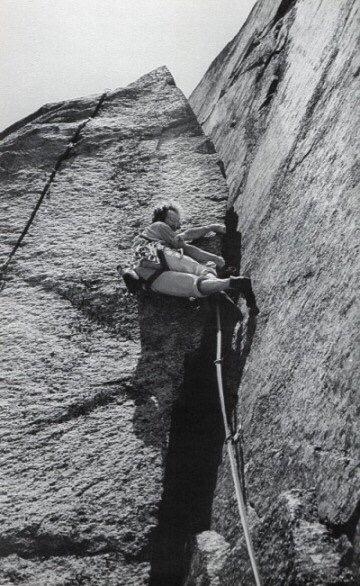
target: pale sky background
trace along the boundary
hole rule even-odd
[[[193,90],[215,57],[236,34],[248,16],[256,0],[0,0],[0,129],[4,128],[45,104],[92,94],[124,86],[157,67],[167,64],[178,85],[187,96]]]

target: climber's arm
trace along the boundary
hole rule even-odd
[[[205,235],[210,232],[214,232],[220,234],[224,234],[226,230],[225,226],[221,224],[209,224],[211,225],[202,226],[186,230],[179,235],[183,240],[188,241],[197,239]]]
[[[162,222],[157,222],[151,225],[156,228],[157,234],[161,240],[175,249],[182,248],[185,244],[181,234],[176,235],[174,231],[166,224]]]
[[[187,244],[185,241],[183,248],[185,254],[200,263],[205,263],[209,261],[213,262],[216,266],[216,267],[220,268],[224,267],[225,263],[224,259],[220,256],[214,254],[203,250],[193,245]]]

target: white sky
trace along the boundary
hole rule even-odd
[[[256,0],[0,0],[1,41],[0,46],[0,130],[44,104],[91,94],[127,85],[142,75],[159,66],[167,65],[174,77],[178,86],[189,96],[212,61],[225,45],[237,33],[249,14]]]

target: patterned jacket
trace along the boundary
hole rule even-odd
[[[179,237],[165,222],[154,222],[140,234],[135,237],[133,247],[134,259],[133,268],[138,267],[144,261],[149,261],[159,263],[158,251],[167,247],[172,248],[179,249]]]

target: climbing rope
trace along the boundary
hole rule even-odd
[[[223,383],[222,374],[222,335],[220,313],[219,305],[217,302],[216,307],[217,329],[217,347],[215,364],[216,368],[218,388],[225,433],[225,440],[227,447],[235,490],[238,507],[245,538],[247,549],[249,556],[255,580],[256,586],[261,586],[260,578],[256,562],[253,546],[248,526],[245,503],[238,473],[236,461],[235,446],[236,439],[231,432],[226,412]]]

